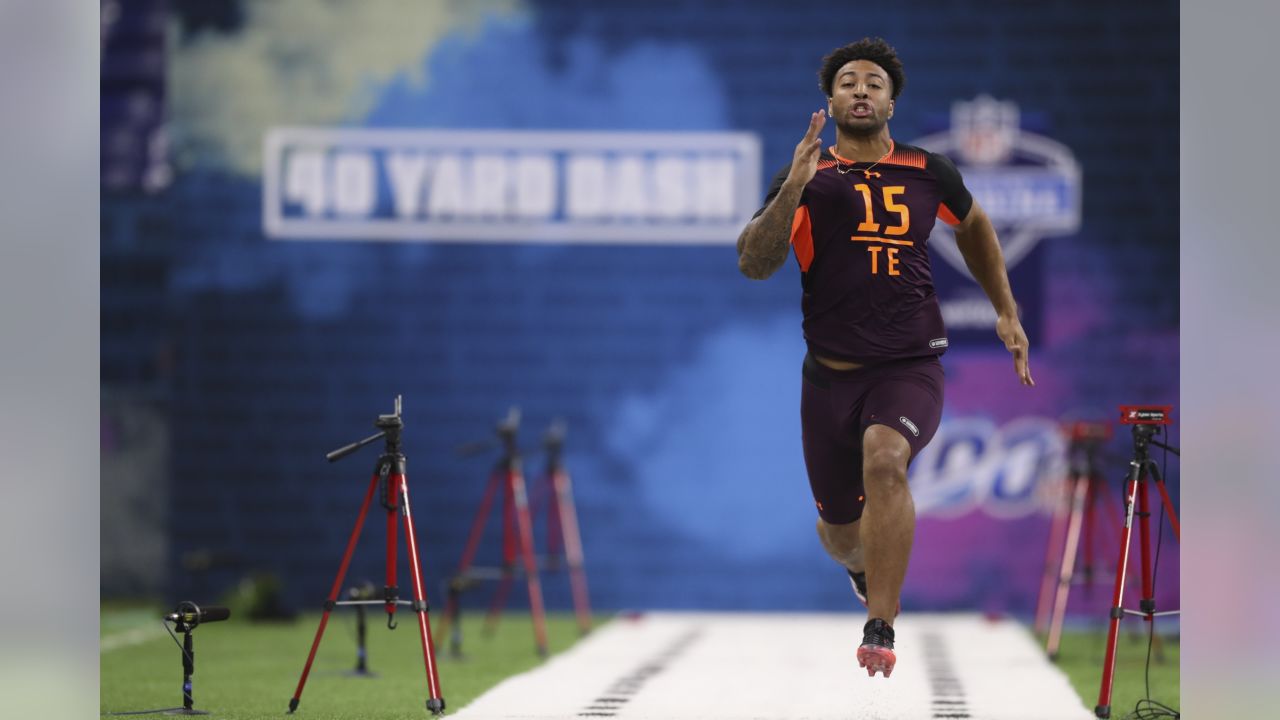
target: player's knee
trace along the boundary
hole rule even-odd
[[[907,477],[906,473],[907,461],[906,455],[893,449],[884,448],[873,452],[865,457],[864,470],[864,484],[868,486],[868,490],[874,494],[878,491],[889,491],[907,488]]]
[[[875,494],[879,491],[887,491],[907,487],[906,469],[910,456],[910,447],[902,436],[893,429],[877,424],[868,428],[864,436],[864,458],[863,477],[869,493]]]

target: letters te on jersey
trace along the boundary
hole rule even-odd
[[[760,200],[760,141],[754,134],[731,132],[683,133],[672,132],[476,131],[385,129],[277,128],[270,131],[264,141],[263,224],[267,237],[285,239],[442,240],[446,241],[725,244],[734,242]]]

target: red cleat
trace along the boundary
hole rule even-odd
[[[896,656],[893,650],[894,646],[894,632],[892,626],[880,618],[873,618],[867,622],[864,628],[864,636],[862,644],[856,652],[860,667],[866,668],[869,676],[873,678],[876,672],[881,672],[887,678],[891,676],[896,662]]]

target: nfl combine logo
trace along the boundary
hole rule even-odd
[[[992,166],[1002,163],[1011,156],[1020,129],[1019,112],[1015,103],[1004,101],[997,101],[987,96],[980,96],[976,101],[955,103],[952,112],[953,135],[957,143],[960,157],[964,162],[982,166]]]
[[[1021,111],[1016,103],[981,95],[973,100],[955,102],[951,110],[951,130],[920,138],[913,143],[951,158],[962,173],[967,188],[986,211],[998,233],[1007,267],[1012,270],[1043,238],[1074,234],[1081,226],[1081,170],[1071,150],[1057,141],[1021,129]],[[994,327],[994,312],[972,313],[962,306],[985,298],[974,294],[975,282],[966,292],[950,297],[939,288],[944,317],[949,329]],[[956,245],[952,229],[944,223],[936,223],[928,244],[964,278],[972,278]]]

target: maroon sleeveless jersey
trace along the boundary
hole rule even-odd
[[[937,218],[954,226],[966,218],[973,201],[953,163],[944,156],[913,146],[894,143],[888,155],[876,163],[847,161],[828,150],[821,152],[815,177],[806,185],[792,223],[791,242],[801,273],[804,336],[811,352],[829,358],[862,363],[941,354],[948,344],[933,283],[927,241]],[[776,197],[790,170],[789,164],[775,178],[765,199],[765,207]]]

